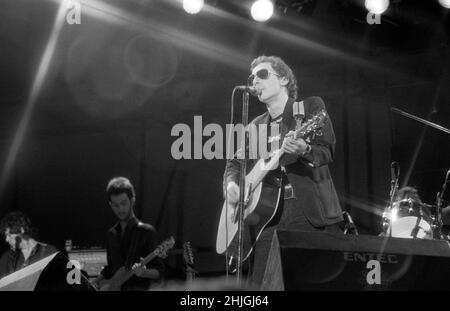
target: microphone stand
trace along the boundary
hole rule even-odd
[[[448,170],[446,174],[445,180],[441,192],[437,193],[436,198],[436,218],[434,227],[435,231],[435,238],[440,239],[442,239],[442,224],[443,226],[442,219],[442,206],[443,196],[446,190],[446,186],[449,178],[450,170]]]
[[[417,121],[434,128],[442,131],[448,134],[450,134],[450,129],[448,129],[444,127],[426,120],[413,115],[403,111],[397,108],[392,107],[391,110],[401,115]]]
[[[248,122],[249,93],[246,89],[243,93],[243,103],[242,118],[242,122],[244,129],[243,155],[243,158],[240,167],[240,174],[239,183],[240,193],[238,205],[238,236],[237,269],[236,267],[237,275],[237,281],[239,287],[241,285],[242,269],[243,248],[244,226],[244,221],[245,197],[245,189],[246,187],[245,182],[246,172],[248,153],[249,140],[247,128]]]
[[[399,172],[400,174],[399,169],[397,170],[396,171],[394,167],[395,177],[395,178],[391,180],[390,198],[389,209],[389,216],[388,218],[384,212],[383,215],[383,230],[386,235],[386,236],[390,236],[391,236],[392,232],[391,223],[393,207],[394,199],[397,193],[398,188]],[[396,167],[398,167],[398,163],[396,162],[392,162],[391,165],[392,166],[395,164]],[[388,229],[389,231],[389,235],[388,234]]]

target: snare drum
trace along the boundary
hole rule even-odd
[[[388,236],[404,238],[433,239],[433,218],[431,212],[425,205],[418,201],[411,199],[404,199],[394,203],[391,212],[387,212],[386,215],[390,221],[390,226],[388,230]]]

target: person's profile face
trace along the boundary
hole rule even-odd
[[[132,209],[134,202],[134,198],[130,200],[126,193],[123,193],[115,195],[110,195],[110,202],[109,202],[112,209],[117,218],[122,221],[125,221],[129,219],[132,213]]]

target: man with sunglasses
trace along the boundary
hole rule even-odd
[[[258,239],[253,253],[254,257],[251,282],[256,286],[264,288],[263,279],[264,274],[271,271],[265,271],[271,243],[275,229],[328,232],[341,232],[338,224],[343,220],[341,208],[328,166],[333,161],[335,145],[335,137],[331,121],[328,114],[324,125],[320,132],[310,140],[294,139],[293,132],[300,121],[306,121],[321,110],[325,110],[324,102],[318,97],[309,97],[297,103],[297,81],[291,69],[281,58],[273,56],[259,56],[251,64],[251,73],[248,84],[256,88],[259,100],[266,105],[267,112],[259,116],[252,121],[259,131],[261,124],[267,124],[267,135],[250,135],[250,140],[268,136],[268,142],[274,138],[269,135],[274,126],[279,126],[281,146],[285,152],[284,156],[280,159],[278,168],[269,172],[263,181],[263,186],[279,187],[283,196],[277,209],[277,215],[262,232]],[[224,177],[224,185],[228,202],[235,202],[239,201],[239,188],[238,184],[240,167],[239,161],[235,159],[227,162]],[[294,118],[293,111],[294,104],[302,110],[304,117],[298,121]],[[249,166],[251,169],[256,160],[250,160]]]

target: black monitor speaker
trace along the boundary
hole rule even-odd
[[[392,238],[364,235],[352,235],[278,230],[274,234],[261,289],[266,290],[450,290],[450,244],[444,240],[435,240]]]

